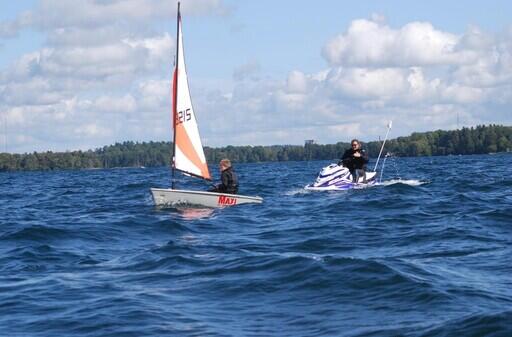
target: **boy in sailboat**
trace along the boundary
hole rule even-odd
[[[238,179],[236,174],[233,169],[230,159],[222,159],[219,164],[221,173],[221,183],[215,186],[215,188],[208,190],[211,192],[227,193],[232,194],[237,194],[238,190]]]
[[[360,142],[356,139],[351,140],[351,147],[345,151],[339,164],[341,163],[348,168],[352,176],[353,183],[358,182],[360,176],[364,177],[363,178],[363,183],[366,183],[366,165],[369,160],[368,155],[365,150],[362,149]]]

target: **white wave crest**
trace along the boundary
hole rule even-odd
[[[300,195],[301,194],[307,194],[311,192],[309,191],[304,188],[297,188],[285,192],[284,194],[288,196]]]
[[[383,186],[388,186],[396,184],[403,184],[411,186],[420,186],[424,184],[428,183],[428,182],[415,179],[390,179],[392,180],[383,181],[377,184]]]

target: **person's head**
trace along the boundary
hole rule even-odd
[[[360,142],[356,139],[353,139],[351,142],[351,146],[353,150],[357,150],[361,148]]]
[[[220,170],[223,171],[231,167],[231,161],[228,159],[222,159],[219,164],[220,166]]]

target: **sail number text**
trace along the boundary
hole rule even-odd
[[[191,109],[189,108],[186,109],[178,112],[176,116],[176,124],[180,124],[188,121],[191,120]]]

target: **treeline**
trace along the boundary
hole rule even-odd
[[[128,141],[128,142],[119,143],[94,150],[82,151],[54,152],[50,151],[46,152],[35,152],[28,154],[14,154],[0,153],[0,171],[27,170],[41,170],[97,168],[134,167],[144,166],[149,167],[169,165],[170,159],[171,143],[167,142],[148,142],[140,143]]]
[[[73,169],[92,168],[136,167],[150,167],[170,165],[171,158],[171,142],[145,142],[141,143],[128,141],[90,151],[47,152],[24,154],[14,154],[0,153],[0,171]],[[385,151],[397,156],[419,156],[467,154],[480,154],[512,151],[512,127],[496,125],[488,125],[449,131],[437,131],[421,133],[414,133],[407,137],[400,137],[391,140],[386,143]],[[216,163],[221,159],[226,157],[237,163],[273,161],[283,161],[318,160],[339,158],[345,149],[349,147],[349,143],[340,142],[335,144],[307,144],[305,146],[291,145],[259,146],[230,146],[219,148],[205,147],[205,154],[209,163]],[[364,144],[371,157],[377,157],[382,142],[372,141]]]
[[[445,131],[439,130],[431,132],[419,133],[414,133],[407,137],[399,137],[390,141],[386,146],[387,150],[398,156],[425,156],[483,154],[501,152],[508,152],[512,151],[512,127],[497,125],[482,126],[463,128],[459,130]],[[374,150],[376,144],[372,144]]]

